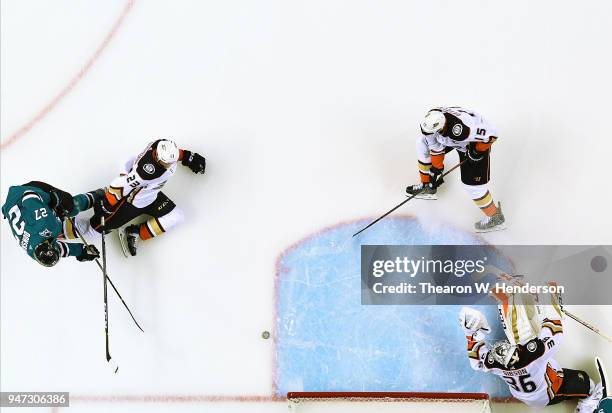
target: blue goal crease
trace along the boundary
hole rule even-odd
[[[327,229],[297,244],[283,254],[279,261],[277,296],[278,301],[275,387],[279,397],[290,391],[398,391],[441,392],[485,392],[494,397],[510,397],[507,386],[496,377],[471,370],[466,352],[466,339],[458,323],[459,306],[433,305],[429,306],[399,305],[361,306],[360,245],[477,245],[485,243],[473,234],[446,225],[428,229],[413,217],[399,217],[382,221],[355,239],[351,235],[368,222],[352,222]],[[489,305],[477,307],[491,320],[497,320],[497,307]],[[499,325],[491,337],[504,337]]]

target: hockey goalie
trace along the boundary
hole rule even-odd
[[[585,371],[561,368],[554,358],[564,338],[561,304],[557,296],[552,296],[550,305],[540,306],[521,301],[521,298],[510,296],[499,305],[500,317],[508,339],[490,345],[484,340],[491,330],[488,321],[480,311],[467,307],[462,308],[459,318],[467,339],[467,351],[471,367],[475,370],[492,373],[505,381],[513,397],[532,407],[542,407],[556,404],[566,400],[578,399],[575,413],[591,413],[595,410],[602,395],[602,383],[595,384]]]

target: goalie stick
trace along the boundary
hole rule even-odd
[[[606,340],[612,343],[612,337],[608,335],[590,323],[585,321],[576,315],[566,310],[563,306],[563,302],[561,297],[559,295],[559,306],[558,311],[560,311],[567,316],[578,323],[581,324],[596,334],[598,334]],[[497,268],[493,266],[487,266],[487,270],[492,271],[496,274],[498,278],[503,279],[507,281],[512,280],[517,280],[520,286],[522,283],[522,276],[515,276],[509,275]]]
[[[612,342],[612,337],[602,332],[600,329],[585,321],[580,318],[572,313],[568,311],[564,308],[562,308],[561,311],[568,316],[577,322],[581,324],[590,330],[599,335],[605,339],[609,342]]]

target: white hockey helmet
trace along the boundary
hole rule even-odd
[[[175,142],[165,139],[158,142],[156,148],[156,154],[157,160],[165,164],[170,165],[176,163],[179,159],[179,150]]]
[[[505,340],[503,341],[495,342],[491,350],[491,354],[494,360],[498,362],[505,367],[511,366],[518,361],[518,346],[511,344],[509,341]]]
[[[439,110],[433,109],[435,110],[431,110],[427,113],[420,126],[423,133],[428,134],[432,134],[441,130],[444,128],[446,121],[444,114]]]

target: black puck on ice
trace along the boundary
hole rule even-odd
[[[262,338],[265,339],[269,339],[270,337],[270,332],[268,331],[263,331],[261,335]]]

